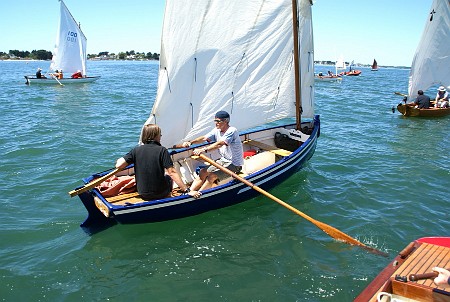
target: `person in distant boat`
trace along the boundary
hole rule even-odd
[[[116,168],[122,169],[130,164],[134,163],[135,176],[136,180],[137,190],[139,194],[145,200],[154,200],[169,197],[172,190],[173,182],[175,182],[184,193],[196,198],[200,197],[201,193],[196,191],[191,191],[189,187],[185,185],[173,165],[173,162],[167,149],[160,144],[161,134],[161,128],[155,124],[146,124],[142,131],[142,145],[138,145],[125,155],[116,161]]]
[[[75,79],[82,78],[83,76],[80,70],[78,70],[78,71],[72,74],[71,77],[71,78]]]
[[[436,108],[448,108],[449,106],[449,95],[445,87],[444,86],[440,86],[438,89],[438,91],[435,99],[436,101]]]
[[[432,270],[440,274],[434,279],[434,283],[440,287],[446,288],[450,288],[450,271],[446,269],[438,267],[434,267]]]
[[[244,163],[242,142],[241,142],[238,131],[236,128],[229,125],[230,119],[229,113],[225,111],[220,111],[216,113],[214,118],[215,128],[206,134],[195,139],[182,144],[182,147],[188,147],[192,144],[203,142],[214,142],[206,147],[197,148],[192,151],[195,156],[205,152],[218,149],[221,158],[216,162],[235,173],[239,173]],[[229,176],[228,174],[213,166],[201,169],[197,178],[193,182],[191,186],[191,190],[204,190],[216,186],[222,180]]]
[[[418,90],[418,96],[414,102],[412,103],[414,104],[416,108],[423,109],[429,109],[430,105],[430,97],[424,94],[422,90]]]
[[[55,70],[55,73],[50,74],[57,79],[62,79],[63,77],[63,75],[62,70]]]
[[[330,71],[328,71],[328,75],[332,77],[333,75],[334,74]]]
[[[38,68],[36,74],[36,78],[41,79],[45,79],[47,78],[43,75],[42,75],[41,71],[42,73],[42,69],[40,68]]]

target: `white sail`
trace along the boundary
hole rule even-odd
[[[415,54],[412,64],[409,79],[408,93],[411,99],[416,98],[418,90],[426,90],[433,85],[443,85],[447,88],[450,84],[450,1],[448,0],[434,0],[431,7],[422,36]]]
[[[170,146],[202,135],[214,127],[213,119],[216,112],[220,110],[227,110],[231,116],[230,124],[242,130],[258,126],[265,123],[296,116],[294,84],[292,10],[291,0],[248,0],[244,1],[232,0],[225,1],[211,0],[183,1],[176,0],[168,0],[166,4],[161,46],[159,79],[157,96],[149,118],[146,123],[157,123],[162,129],[162,145]],[[301,86],[302,118],[312,118],[314,114],[313,100],[314,96],[314,77],[311,4],[309,0],[301,0],[298,6]]]
[[[86,50],[87,40],[77,23],[62,0],[60,0],[60,20],[57,33],[56,42],[51,65],[50,64],[50,69],[55,70],[62,70],[66,74],[70,74],[80,70],[84,76],[86,73],[86,64],[87,54]]]
[[[336,63],[336,70],[342,69],[346,69],[346,65],[345,62],[343,58],[343,56],[340,56],[336,62],[335,65]]]

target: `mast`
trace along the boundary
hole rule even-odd
[[[301,118],[302,104],[300,86],[301,79],[300,72],[299,50],[298,39],[298,19],[297,0],[292,0],[293,26],[293,30],[294,52],[294,71],[295,75],[294,79],[295,83],[295,93],[296,115],[296,130],[301,130]]]

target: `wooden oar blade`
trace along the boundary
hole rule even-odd
[[[331,226],[316,220],[315,221],[315,225],[330,236],[335,239],[352,245],[362,246],[366,246],[365,245],[352,237],[335,228]]]
[[[368,246],[364,244],[350,236],[335,228],[329,225],[323,223],[319,221],[315,221],[315,225],[330,236],[331,237],[339,241],[352,245],[360,246],[361,247],[372,253],[386,257],[388,257],[388,254],[377,249]]]

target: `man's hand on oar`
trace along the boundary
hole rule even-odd
[[[387,257],[387,254],[374,248],[367,246],[355,239],[337,229],[326,224],[316,220],[288,204],[243,178],[228,169],[217,163],[213,160],[206,156],[201,153],[198,157],[214,166],[219,169],[230,175],[234,178],[238,180],[266,196],[290,210],[309,221],[315,225],[320,229],[333,238],[340,241],[344,242],[348,244],[359,246],[373,253]]]

